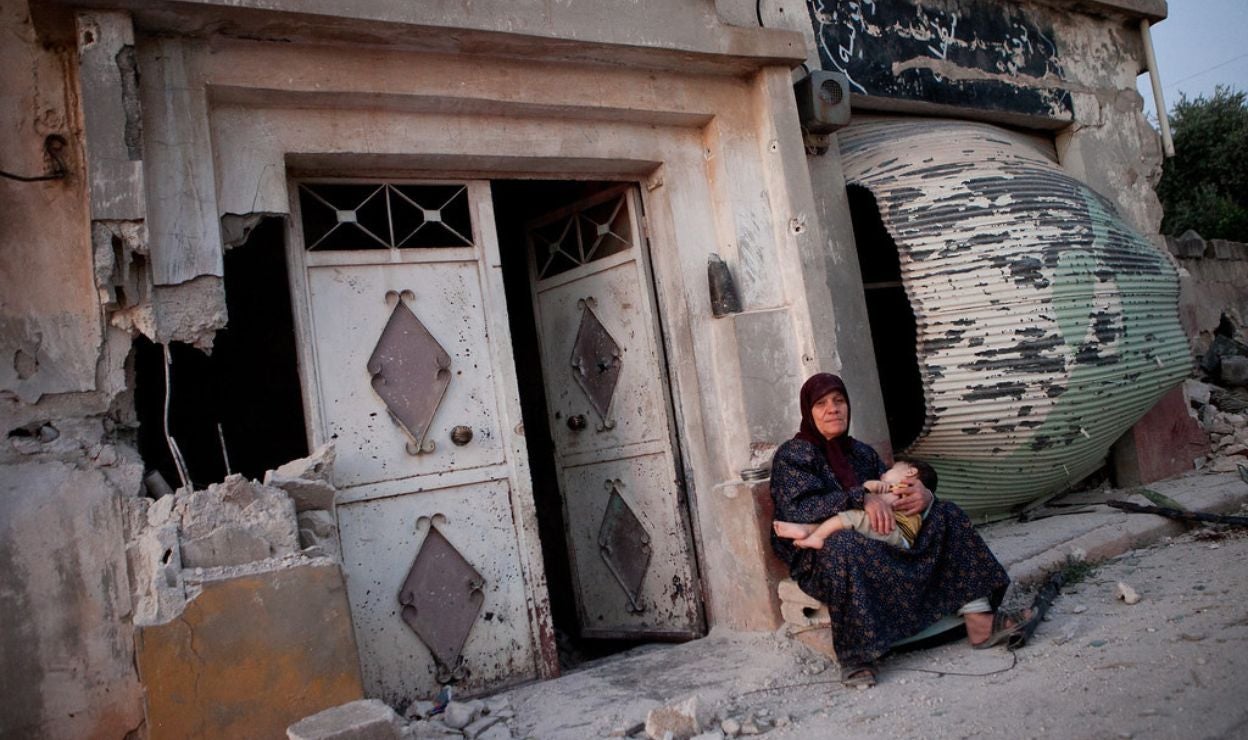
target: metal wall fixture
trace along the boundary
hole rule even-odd
[[[712,315],[717,319],[729,315],[739,313],[743,310],[741,300],[735,282],[727,265],[717,253],[711,253],[708,260],[708,285]]]
[[[940,474],[940,493],[982,518],[996,516],[1068,488],[1101,466],[1111,445],[1189,372],[1192,361],[1178,315],[1178,275],[1170,259],[1125,223],[1109,201],[1063,171],[1043,145],[1030,138],[985,124],[926,120],[871,123],[849,127],[838,135],[847,182],[863,186],[874,194],[884,225],[899,251],[902,283],[916,319],[917,347],[926,410],[923,429],[906,453],[931,462]]]

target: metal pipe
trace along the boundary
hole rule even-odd
[[[1140,29],[1145,56],[1146,69],[1148,70],[1162,138],[1164,155],[1168,158],[1175,154],[1173,141],[1168,121],[1157,65],[1155,53],[1151,38],[1150,23],[1147,19],[1140,19]]]

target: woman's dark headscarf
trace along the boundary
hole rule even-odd
[[[860,484],[848,459],[851,442],[848,431],[832,440],[826,439],[816,426],[812,414],[813,404],[831,392],[838,391],[845,396],[847,407],[846,423],[848,427],[850,406],[848,393],[845,385],[839,376],[827,373],[819,373],[810,377],[803,385],[800,392],[801,422],[800,430],[794,438],[804,440],[813,444],[821,450],[840,484],[845,491]]]

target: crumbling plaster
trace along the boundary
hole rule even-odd
[[[80,143],[81,126],[76,99],[77,79],[72,48],[57,44],[45,47],[23,0],[4,0],[0,5],[0,26],[5,27],[7,42],[0,47],[0,65],[9,72],[0,76],[0,126],[7,134],[0,138],[0,168],[26,176],[44,175],[51,167],[44,154],[45,136],[62,136],[68,145],[64,154],[69,174],[64,179],[41,182],[0,181],[0,323],[0,403],[7,411],[20,404],[34,404],[44,395],[96,391],[96,369],[103,337],[102,320],[94,289],[87,204],[84,192],[85,163]]]

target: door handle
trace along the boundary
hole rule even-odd
[[[573,431],[580,431],[586,428],[587,424],[584,414],[577,414],[568,417],[566,423],[568,428]]]

